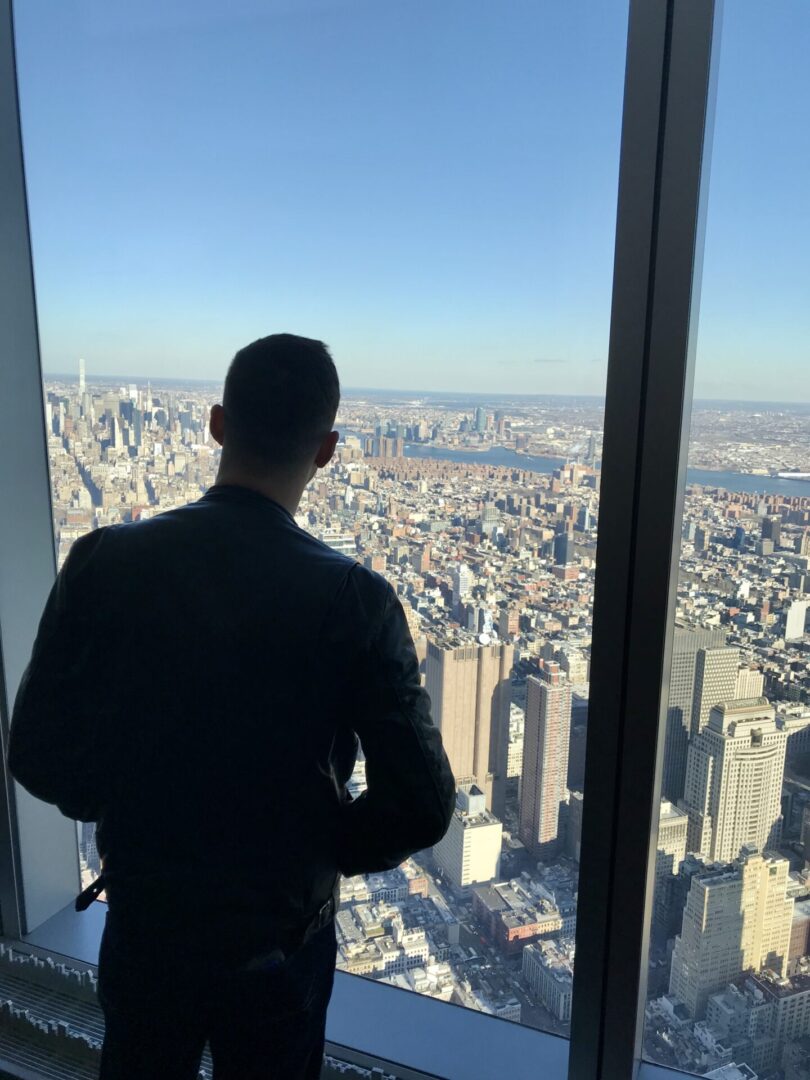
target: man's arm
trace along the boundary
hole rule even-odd
[[[366,655],[352,682],[357,694],[352,724],[360,739],[366,759],[367,789],[359,798],[344,806],[339,837],[339,866],[346,875],[384,870],[399,865],[409,854],[437,843],[447,830],[455,804],[455,782],[438,730],[432,723],[429,698],[420,681],[417,657],[402,607],[392,588],[387,584],[378,629],[372,633]]]
[[[55,804],[66,816],[88,821],[98,818],[101,793],[100,747],[97,740],[98,717],[90,703],[97,702],[96,682],[102,674],[98,666],[93,609],[99,598],[92,584],[91,563],[106,530],[98,530],[76,540],[50,594],[40,623],[30,662],[20,682],[11,722],[8,759],[10,772],[29,792],[44,801]]]

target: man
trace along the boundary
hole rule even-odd
[[[216,483],[199,501],[141,522],[102,528],[76,541],[51,593],[12,717],[9,760],[12,773],[29,791],[82,821],[95,821],[109,907],[99,963],[99,993],[107,1024],[100,1075],[107,1080],[196,1077],[205,1041],[210,1041],[217,1080],[319,1076],[336,953],[333,917],[339,876],[386,869],[443,837],[453,812],[454,781],[419,678],[417,660],[400,602],[384,579],[322,544],[296,525],[293,517],[306,484],[332,459],[339,433],[332,429],[339,401],[338,375],[326,347],[317,341],[280,333],[257,341],[237,353],[227,373],[223,402],[211,410],[210,431],[223,450]],[[367,791],[352,802],[345,787],[354,765],[359,738],[366,758]]]

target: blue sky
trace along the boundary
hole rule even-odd
[[[24,135],[44,367],[49,371],[73,370],[84,355],[89,373],[218,378],[237,347],[267,332],[287,330],[321,337],[331,345],[345,385],[472,391],[602,393],[605,380],[627,0],[500,0],[205,0],[60,0],[17,0],[16,20]],[[726,3],[710,199],[696,392],[709,397],[810,400],[810,74],[810,5],[804,0]]]

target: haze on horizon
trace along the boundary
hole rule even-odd
[[[323,338],[331,346],[345,385],[414,392],[603,395],[605,389],[627,0],[576,0],[568,5],[510,0],[501,5],[405,0],[382,6],[367,0],[236,0],[226,8],[212,0],[149,0],[129,8],[88,0],[29,0],[16,11],[19,76],[43,362],[46,370],[71,372],[85,356],[89,375],[138,371],[141,377],[221,380],[233,351],[257,336],[283,329]],[[810,400],[810,222],[805,202],[810,176],[810,130],[803,115],[809,87],[810,7],[802,0],[781,0],[764,14],[757,0],[739,0],[725,8],[698,347],[696,398],[780,403]]]
[[[451,397],[457,400],[469,399],[524,398],[572,399],[605,402],[605,393],[586,394],[548,391],[511,391],[505,388],[468,391],[461,388],[441,388],[430,390],[423,387],[407,387],[353,386],[343,384],[341,389],[342,399],[355,399],[364,394],[398,397],[405,396],[417,398]],[[177,387],[185,385],[214,388],[223,386],[224,378],[208,378],[193,376],[149,375],[117,372],[106,373],[86,371],[86,378],[88,385],[100,382],[123,386],[133,383],[142,386],[150,381],[154,386]],[[728,398],[702,398],[694,395],[693,407],[703,409],[719,409],[728,406],[762,406],[768,409],[779,407],[778,411],[798,409],[810,409],[810,401],[795,400]],[[42,378],[47,382],[78,382],[78,372],[46,372]]]

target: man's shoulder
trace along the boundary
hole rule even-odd
[[[347,576],[346,601],[351,609],[355,622],[360,621],[366,631],[373,634],[380,629],[382,621],[396,599],[396,594],[392,586],[383,575],[355,562]]]

